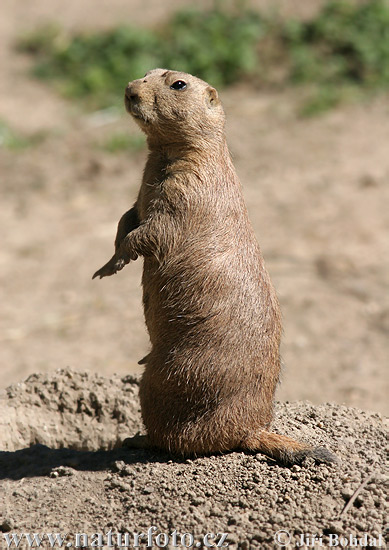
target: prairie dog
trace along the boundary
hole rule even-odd
[[[229,153],[225,136],[225,116],[217,91],[207,83],[189,74],[156,68],[142,78],[129,83],[125,92],[125,107],[147,136],[149,154],[136,204],[119,220],[114,257],[93,276],[103,277],[114,274],[131,261],[143,255],[144,265],[142,281],[144,312],[151,343],[151,351],[144,359],[145,369],[140,388],[141,410],[150,445],[180,455],[199,455],[238,449],[259,451],[283,463],[297,463],[309,455],[320,461],[336,461],[335,457],[325,448],[315,448],[269,431],[273,415],[274,395],[280,372],[281,317],[278,301],[263,260],[244,202],[240,184]]]

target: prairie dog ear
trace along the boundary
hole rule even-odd
[[[207,102],[209,107],[215,107],[220,104],[220,99],[219,101],[218,93],[214,87],[208,86],[206,89],[206,94]]]

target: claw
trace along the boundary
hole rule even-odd
[[[127,262],[122,258],[117,258],[115,254],[104,266],[94,273],[92,279],[99,277],[100,279],[104,277],[113,275],[124,268]]]

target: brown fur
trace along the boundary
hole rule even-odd
[[[156,69],[128,85],[125,97],[126,107],[146,134],[150,151],[138,197],[134,207],[121,218],[115,243],[115,256],[93,276],[111,275],[139,256],[144,256],[143,285],[144,312],[152,346],[151,352],[142,360],[146,365],[140,388],[142,414],[151,445],[182,455],[196,455],[239,449],[260,451],[283,462],[295,462],[308,455],[329,461],[332,455],[318,452],[287,437],[268,432],[273,415],[273,399],[280,372],[279,348],[281,333],[281,319],[279,305],[250,222],[239,182],[228,151],[224,130],[225,116],[216,90],[204,82],[188,74]],[[186,83],[185,89],[172,89],[171,85],[180,80]]]

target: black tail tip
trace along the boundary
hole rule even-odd
[[[307,456],[310,456],[317,462],[321,463],[336,464],[340,462],[340,461],[337,456],[330,451],[325,447],[321,446],[322,447],[317,447],[312,449],[311,453]]]
[[[296,464],[300,464],[307,458],[313,458],[316,463],[332,464],[336,464],[340,462],[337,456],[331,452],[324,446],[313,448],[308,448],[293,454],[291,458],[290,463]]]

